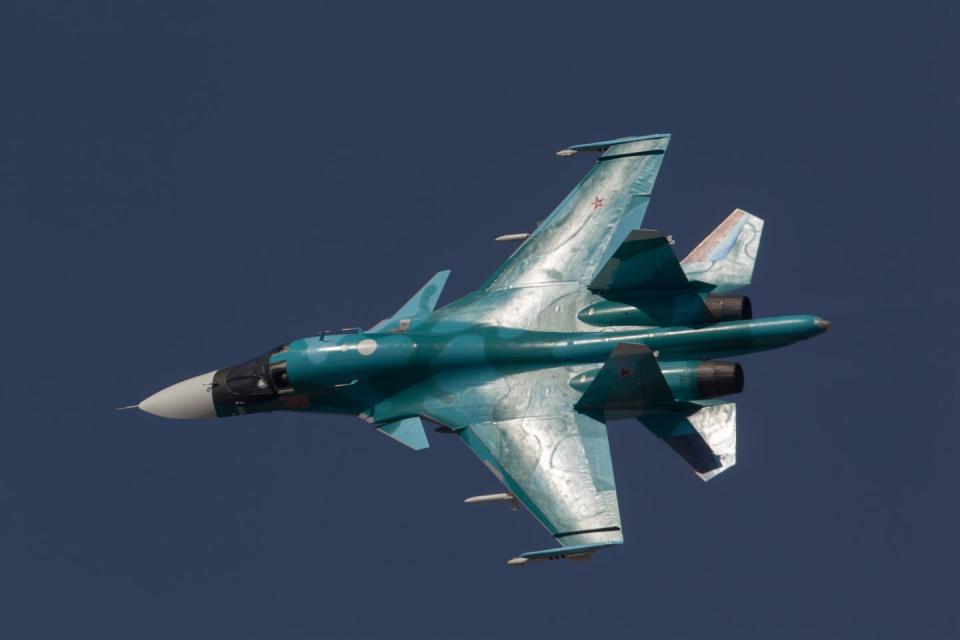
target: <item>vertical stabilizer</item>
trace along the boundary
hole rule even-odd
[[[736,209],[680,263],[688,279],[692,281],[713,285],[712,292],[718,294],[724,294],[750,284],[764,224],[763,220],[740,209]]]

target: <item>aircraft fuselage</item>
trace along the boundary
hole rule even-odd
[[[294,410],[357,414],[410,385],[444,371],[462,369],[474,372],[487,369],[501,376],[513,372],[606,362],[617,343],[628,342],[647,345],[661,361],[702,361],[778,348],[821,334],[829,325],[825,320],[807,314],[717,323],[701,327],[644,328],[626,331],[586,332],[540,332],[489,326],[476,326],[444,333],[340,334],[294,340],[253,361],[214,371],[208,386],[217,417],[277,410]]]

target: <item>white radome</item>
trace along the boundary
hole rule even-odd
[[[212,371],[177,383],[159,391],[139,403],[138,408],[144,411],[161,417],[179,419],[217,418],[214,407],[212,389],[213,381],[216,371]]]

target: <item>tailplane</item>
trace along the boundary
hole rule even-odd
[[[716,294],[724,294],[750,284],[764,224],[763,220],[740,209],[736,209],[680,263],[689,281],[710,285],[709,291]]]
[[[743,388],[742,372],[738,364],[712,361],[696,362],[660,362],[648,346],[624,342],[617,345],[602,369],[573,377],[570,386],[584,392],[574,409],[599,421],[635,417],[690,465],[700,478],[706,481],[732,467],[736,461],[736,404],[715,398],[741,392]]]
[[[638,419],[653,433],[660,438],[688,463],[702,480],[707,481],[736,464],[736,406],[733,402],[703,401],[678,404],[675,410],[643,416]]]

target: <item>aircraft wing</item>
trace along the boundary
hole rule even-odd
[[[562,547],[617,543],[622,542],[621,526],[607,434],[606,425],[571,409],[550,415],[474,423],[459,431],[459,436],[505,486],[543,525]]]
[[[449,373],[408,389],[375,408],[372,419],[378,422],[400,415],[418,414],[451,428],[506,487],[512,496],[526,507],[554,537],[560,547],[521,556],[520,560],[585,555],[598,548],[622,542],[621,526],[606,424],[573,409],[579,395],[566,383],[578,370],[561,367],[556,369],[507,374],[497,371],[463,371]]]
[[[603,152],[591,170],[549,216],[487,282],[482,290],[489,292],[501,289],[574,283],[585,285],[590,283],[631,231],[639,227],[644,217],[661,163],[669,142],[669,134],[657,134],[572,146],[569,151],[599,150]]]

